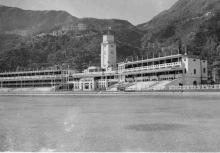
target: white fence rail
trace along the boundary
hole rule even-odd
[[[14,81],[18,80],[22,80],[33,79],[31,80],[36,79],[38,79],[36,80],[43,79],[41,80],[46,79],[50,79],[61,78],[68,77],[68,75],[43,75],[41,76],[25,76],[11,77],[4,77],[0,78],[0,81],[7,81],[16,80]]]
[[[178,86],[172,86],[168,87],[168,90],[216,90],[220,89],[220,84],[215,84],[217,85],[198,85],[196,86],[192,85]]]

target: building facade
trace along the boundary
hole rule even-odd
[[[187,56],[187,55],[178,54],[178,55],[167,56],[163,57],[144,60],[128,62],[119,63],[118,66],[118,70],[119,74],[122,74],[120,80],[123,81],[155,81],[172,80],[176,80],[176,85],[197,85],[207,81],[208,77],[207,65],[207,61],[205,60],[200,60],[199,58]]]
[[[182,86],[189,85],[196,86],[207,83],[208,77],[208,71],[207,60],[201,60],[200,58],[187,55],[179,54],[155,58],[133,61],[127,61],[116,64],[116,46],[114,36],[109,34],[103,36],[103,41],[101,44],[101,67],[92,66],[80,73],[70,73],[70,71],[55,70],[53,71],[21,72],[5,73],[0,74],[0,78],[1,88],[47,87],[54,87],[57,89],[66,89],[74,91],[98,91],[103,90],[107,91],[128,90],[158,90],[165,89],[170,86]]]
[[[23,88],[29,89],[34,88],[48,88],[46,89],[55,91],[57,89],[61,88],[67,84],[69,77],[69,71],[65,70],[42,70],[38,71],[32,71],[14,72],[0,73],[0,88],[6,88],[10,89]]]
[[[212,78],[215,84],[216,83],[220,83],[220,57],[217,57],[214,62],[212,66]]]

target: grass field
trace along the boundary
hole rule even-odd
[[[0,151],[97,151],[112,151],[116,152],[121,151],[143,152],[160,151],[168,152],[173,151],[177,152],[182,151],[220,151],[220,96],[190,96],[152,95],[142,96],[132,96],[68,96],[64,97],[42,96],[28,96],[0,97]]]

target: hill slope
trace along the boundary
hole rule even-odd
[[[44,63],[51,66],[56,64],[69,63],[74,69],[81,70],[91,65],[100,65],[100,45],[102,36],[106,31],[107,27],[111,26],[115,34],[117,46],[117,58],[118,62],[122,61],[131,56],[135,57],[139,56],[153,56],[170,53],[170,50],[175,51],[179,50],[183,52],[186,47],[189,54],[198,55],[209,60],[210,64],[216,56],[220,56],[220,0],[180,0],[168,10],[162,12],[150,21],[136,27],[127,21],[115,19],[103,20],[105,19],[85,18],[81,19],[74,17],[63,11],[29,11],[13,8],[0,6],[0,19],[5,22],[0,22],[0,32],[5,34],[0,36],[0,71],[13,70],[19,68],[29,69],[35,67],[41,67],[41,64]],[[87,31],[79,33],[79,37],[71,33],[56,37],[47,35],[37,41],[29,40],[21,35],[45,32],[49,32],[54,29],[63,25],[70,25],[74,23],[83,23],[87,25],[88,29]],[[6,19],[7,15],[10,19]]]
[[[154,43],[157,45],[156,46],[164,47],[178,48],[183,51],[183,48],[187,48],[190,55],[191,54],[198,55],[208,59],[211,62],[214,56],[220,55],[220,0],[180,0],[169,9],[163,12],[158,15],[148,22],[137,26],[140,29],[146,33],[142,39],[142,46],[146,48],[150,46],[148,45]]]
[[[166,10],[162,12],[158,15],[156,16],[150,21],[137,26],[143,30],[157,29],[169,24],[172,22],[180,22],[189,19],[198,17],[203,15],[208,12],[215,12],[220,10],[220,1],[218,0],[179,0],[168,10]]]
[[[28,69],[52,66],[56,64],[68,63],[73,68],[77,70],[81,70],[91,65],[100,65],[100,55],[102,36],[110,26],[115,35],[117,44],[117,60],[120,61],[125,60],[127,57],[140,55],[140,51],[139,49],[141,42],[142,32],[129,22],[124,20],[112,19],[107,20],[91,18],[84,18],[80,19],[72,16],[65,12],[61,11],[34,11],[22,10],[17,8],[5,7],[4,6],[0,8],[0,19],[4,20],[0,24],[0,47],[0,71],[12,71],[18,69]],[[88,30],[80,32],[76,34],[71,31],[63,35],[55,36],[48,35],[53,29],[58,29],[63,25],[70,25],[83,22],[88,28]],[[35,35],[42,32],[46,33],[46,35],[36,39]],[[30,38],[21,36],[27,36],[27,33],[34,36]],[[7,15],[10,18],[6,18]]]
[[[25,36],[30,34],[43,32],[48,31],[59,25],[71,23],[76,21],[77,19],[78,18],[72,16],[66,12],[64,11],[38,11],[24,10],[17,8],[4,6],[0,6],[0,33],[4,33],[15,34],[23,35]]]

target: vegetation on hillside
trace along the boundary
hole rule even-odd
[[[0,7],[0,21],[0,71],[5,71],[24,70],[46,68],[56,65],[61,65],[65,63],[75,70],[80,71],[91,65],[100,66],[100,46],[102,39],[102,34],[106,33],[106,28],[111,27],[116,38],[117,48],[117,61],[132,60],[143,58],[148,58],[168,55],[178,53],[183,53],[187,50],[188,54],[196,55],[208,60],[211,65],[215,57],[220,55],[220,0],[179,0],[174,6],[158,15],[150,21],[135,27],[127,21],[114,19],[109,20],[89,18],[80,19],[73,17],[67,13],[62,11],[27,11],[16,8]],[[50,32],[60,26],[74,23],[83,23],[88,26],[88,30],[77,34],[69,33],[62,35],[56,37],[49,35],[36,39],[34,35],[43,32]],[[33,34],[28,37],[23,37],[26,32]],[[8,16],[11,18],[4,18]]]
[[[100,60],[102,36],[103,33],[97,32],[91,32],[77,36],[71,34],[67,34],[62,36],[55,37],[50,35],[47,35],[42,38],[38,39],[32,39],[32,41],[27,41],[23,42],[21,39],[16,42],[18,36],[14,36],[8,37],[8,40],[4,39],[5,47],[0,53],[0,70],[3,71],[28,70],[46,68],[52,67],[55,65],[61,65],[65,64],[70,66],[70,68],[80,71],[92,65],[100,66]],[[118,54],[118,61],[121,61],[130,56],[135,56],[139,52],[137,49],[127,45],[126,38],[120,35],[120,33],[115,33],[116,37]],[[133,36],[132,34],[129,35]],[[16,39],[13,41],[11,40]]]
[[[67,24],[69,23],[76,22],[77,18],[72,16],[68,13],[64,11],[38,11],[24,10],[17,8],[4,6],[0,6],[0,33],[15,34],[19,35],[26,36],[39,33],[41,32],[45,32],[50,31],[50,30],[63,24]]]
[[[142,39],[142,48],[148,48],[149,44],[153,44],[157,46],[164,47],[176,48],[183,52],[187,49],[188,54],[195,55],[199,56],[204,59],[208,59],[210,65],[216,56],[220,56],[220,0],[179,0],[174,6],[167,10],[161,13],[150,21],[146,23],[139,25],[138,28],[144,31],[145,35]],[[161,52],[161,50],[158,51]]]

